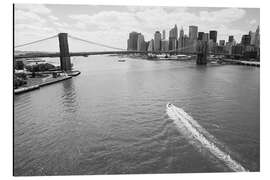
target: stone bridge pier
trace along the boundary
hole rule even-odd
[[[196,64],[199,65],[205,65],[207,64],[208,48],[208,43],[205,41],[199,40],[196,47],[197,57],[197,59]]]
[[[59,41],[60,57],[60,67],[62,71],[70,71],[71,69],[71,63],[69,51],[68,38],[68,34],[66,33],[59,33],[58,36]]]

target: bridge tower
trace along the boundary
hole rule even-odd
[[[207,41],[205,41],[199,40],[196,47],[198,48],[196,48],[197,54],[197,62],[196,60],[197,65],[206,65],[207,63],[208,48],[208,44]]]
[[[59,41],[60,55],[60,64],[61,70],[66,71],[70,71],[71,69],[71,62],[70,58],[68,42],[68,38],[67,33],[59,33],[58,36]]]

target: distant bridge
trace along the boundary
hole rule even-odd
[[[195,55],[198,53],[194,52],[188,52],[170,51],[161,51],[157,52],[143,51],[135,51],[127,50],[125,51],[106,51],[88,52],[71,52],[69,53],[70,57],[77,56],[85,56],[96,55],[115,54],[144,54],[146,55],[151,53],[152,54],[176,54],[191,55]],[[53,53],[47,53],[39,52],[33,53],[29,52],[29,53],[20,54],[13,56],[16,58],[14,59],[29,58],[40,58],[49,57],[51,58],[60,57],[60,53],[55,52],[57,53],[51,52]],[[226,55],[242,57],[244,55],[239,54],[235,54],[217,53],[208,53],[208,55]]]
[[[21,54],[14,55],[14,59],[28,58],[49,57],[53,58],[54,57],[60,57],[60,64],[61,70],[66,71],[72,70],[71,69],[71,64],[70,57],[75,56],[87,56],[92,55],[115,54],[146,54],[144,55],[153,54],[183,54],[187,55],[190,54],[197,55],[197,64],[207,64],[207,57],[209,54],[218,55],[228,55],[230,54],[220,53],[209,53],[208,50],[208,46],[207,42],[203,41],[198,41],[198,44],[196,48],[196,52],[183,52],[183,50],[195,45],[192,44],[191,46],[185,47],[181,49],[166,51],[153,52],[151,51],[132,51],[110,46],[95,42],[83,39],[69,35],[66,33],[58,33],[60,34],[56,35],[50,37],[35,41],[15,46],[15,48],[17,48],[37,43],[58,37],[59,42],[59,46],[60,52],[51,53],[36,52],[32,52]],[[92,44],[103,47],[114,49],[114,51],[109,51],[87,52],[69,52],[68,37],[77,40],[87,43]],[[235,55],[238,56],[243,56],[241,55]]]

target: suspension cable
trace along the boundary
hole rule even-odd
[[[25,46],[33,44],[47,40],[57,37],[57,35],[53,35],[55,36],[52,36],[42,39],[27,43],[19,45],[13,46],[16,48]]]
[[[195,43],[190,45],[189,46],[177,49],[173,50],[169,50],[169,52],[174,52],[184,50],[188,48],[194,47]]]
[[[126,51],[126,49],[119,48],[103,44],[87,40],[76,37],[69,35],[68,35],[70,38],[81,41],[91,44],[94,44],[95,45],[104,47],[117,50],[122,50]]]

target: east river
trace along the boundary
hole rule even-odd
[[[249,171],[259,171],[260,165],[260,68],[256,67],[231,65],[209,65],[205,67],[196,66],[194,61],[151,61],[125,58],[127,62],[118,62],[119,57],[107,56],[91,56],[87,57],[79,57],[72,60],[75,69],[81,70],[81,74],[74,78],[19,95],[14,96],[14,175],[59,175],[82,174],[167,173],[196,172],[215,172],[232,171],[226,164],[205,151],[203,147],[197,149],[166,114],[166,104],[170,102],[184,110],[219,143],[221,149]]]

